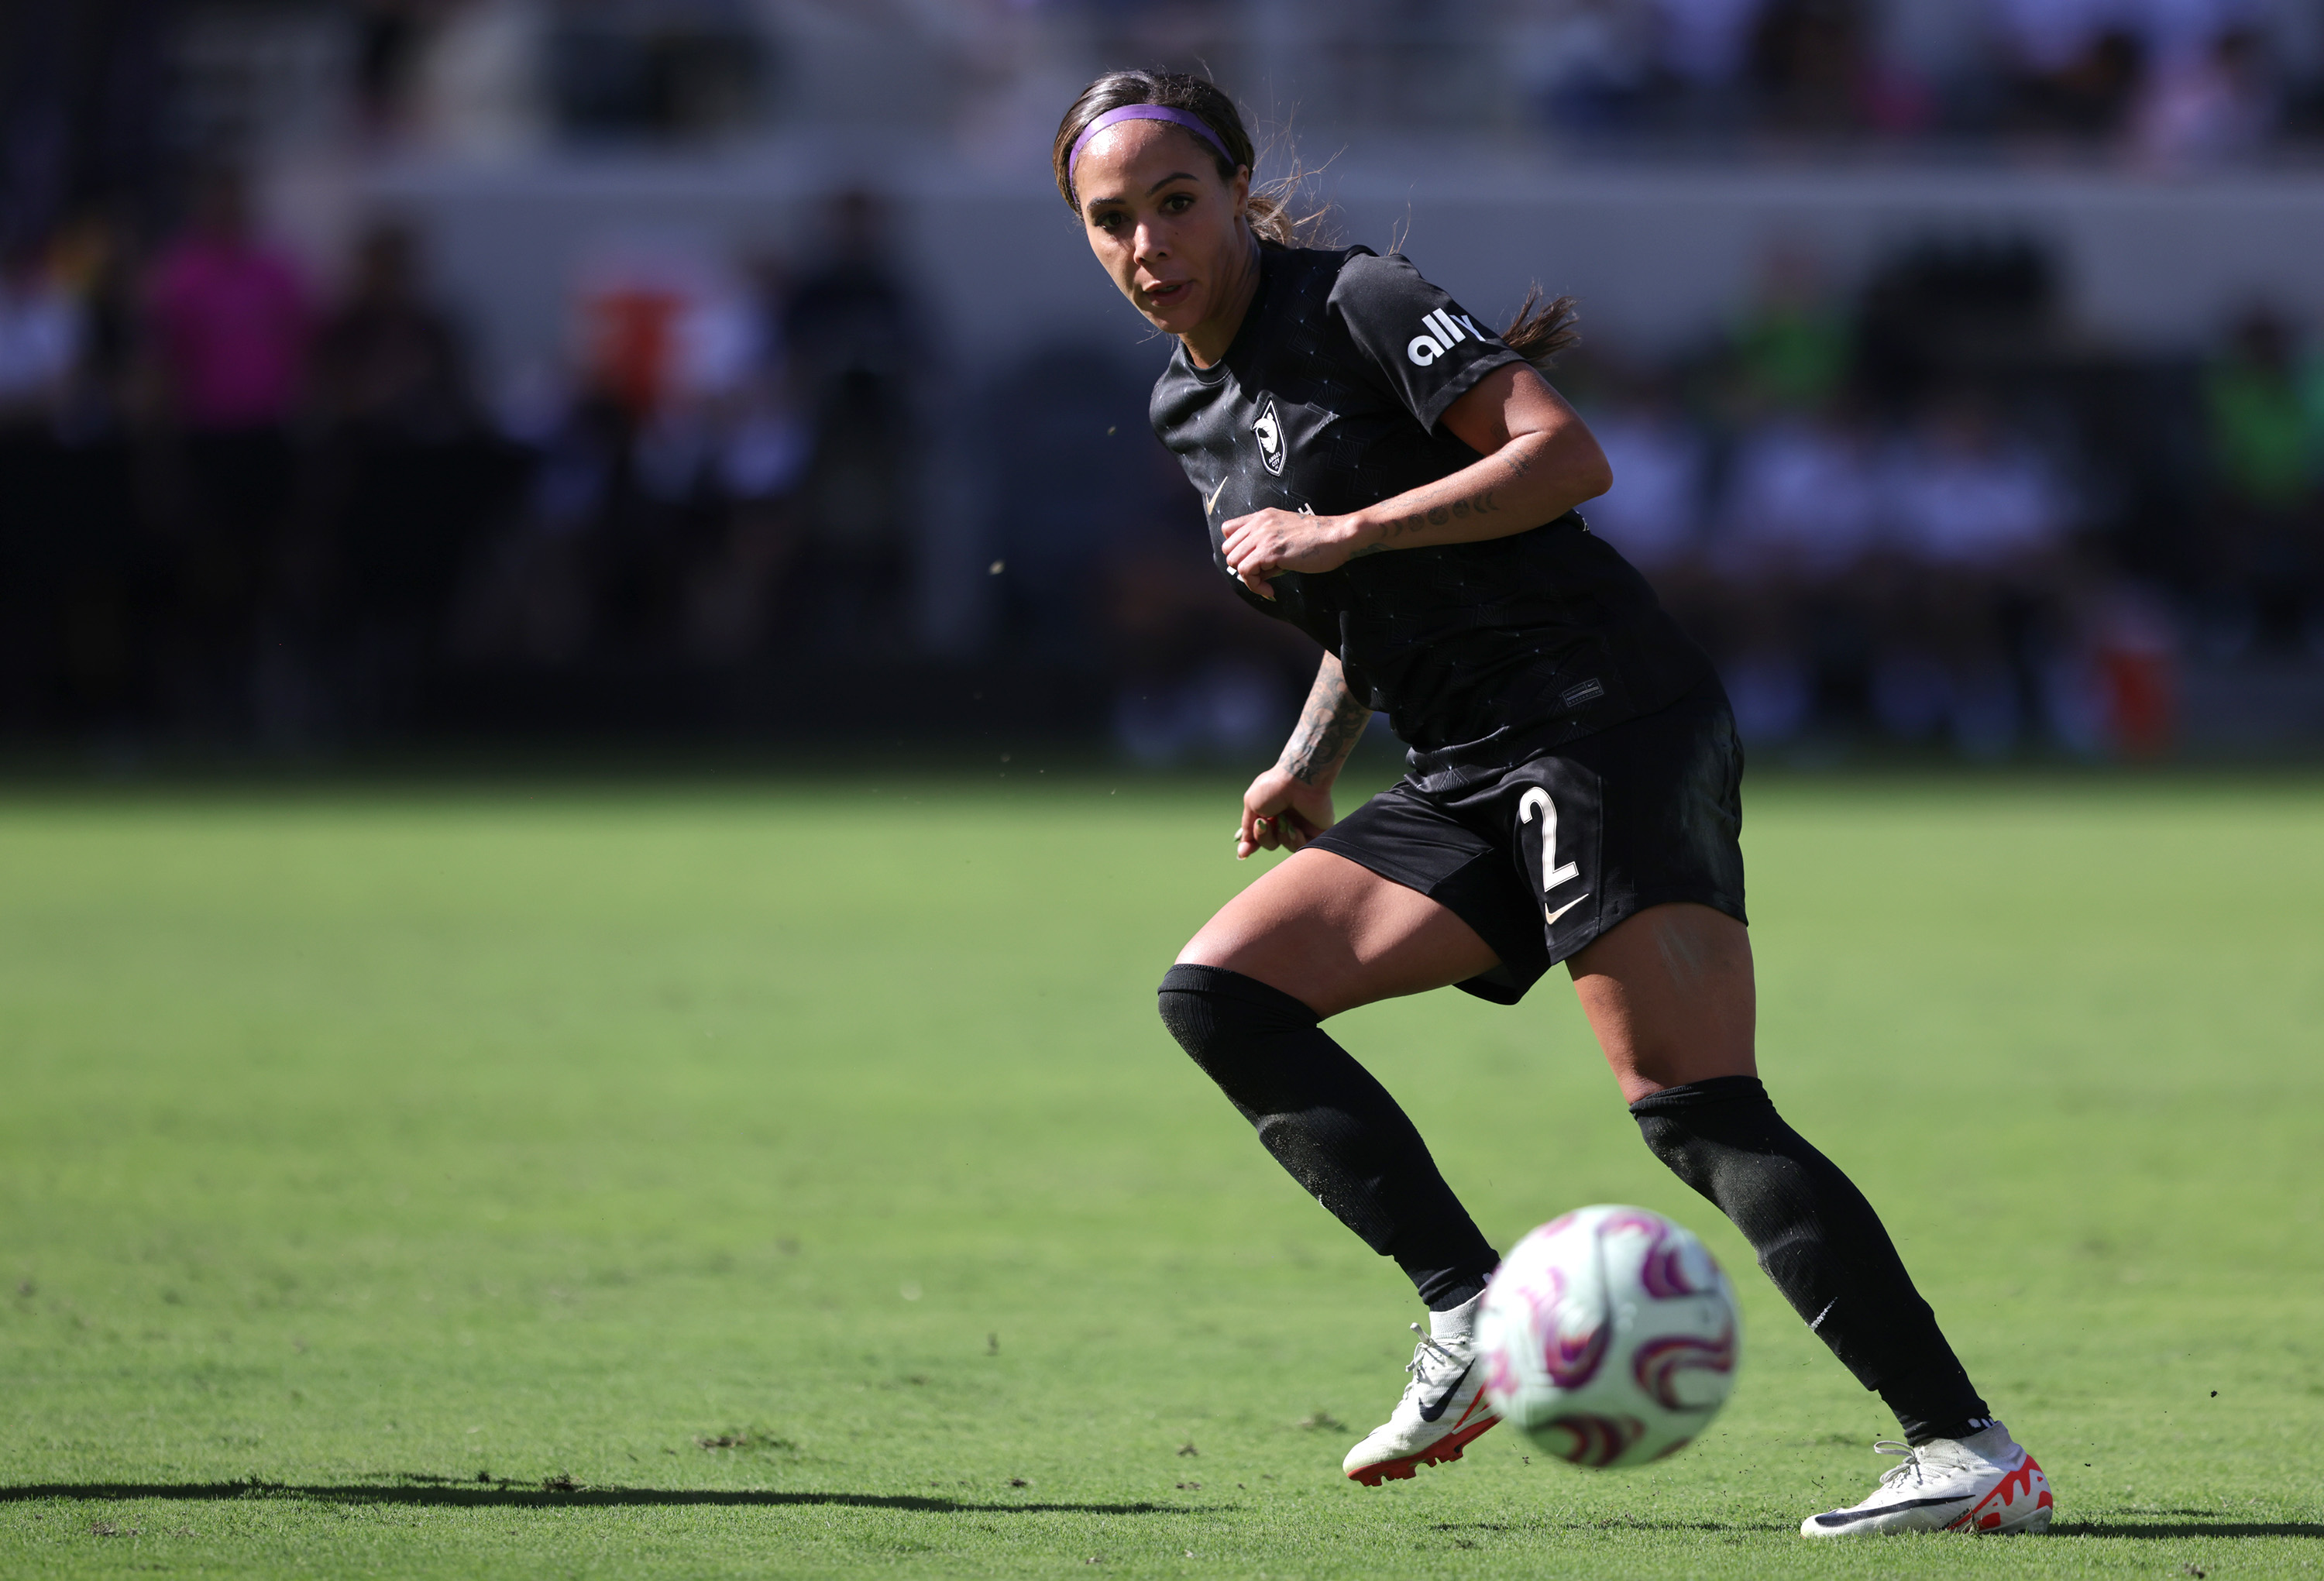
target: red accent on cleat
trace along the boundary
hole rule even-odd
[[[2047,1517],[2041,1517],[2039,1524],[2033,1524],[2042,1510],[2054,1509],[2054,1500],[2042,1469],[2030,1453],[2025,1455],[2020,1466],[2007,1475],[1969,1511],[1952,1523],[1952,1530],[1997,1530],[2021,1501],[2033,1494],[2031,1508],[2020,1524],[2031,1524],[2036,1531],[2046,1526]]]
[[[1485,1411],[1480,1420],[1463,1427],[1415,1455],[1378,1462],[1348,1473],[1349,1477],[1365,1486],[1377,1486],[1386,1480],[1411,1480],[1418,1466],[1436,1465],[1461,1459],[1465,1447],[1496,1424],[1499,1419]],[[1477,1404],[1485,1402],[1480,1390]]]

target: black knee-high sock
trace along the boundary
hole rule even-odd
[[[1845,1365],[1895,1412],[1911,1443],[1966,1436],[1987,1424],[1987,1410],[1917,1291],[1874,1209],[1846,1175],[1782,1120],[1757,1078],[1738,1075],[1668,1089],[1630,1105],[1649,1147],[1684,1181],[1717,1205],[1749,1240],[1764,1271]]]
[[[1416,1129],[1385,1089],[1318,1026],[1318,1017],[1299,1000],[1253,979],[1224,969],[1181,965],[1172,967],[1158,989],[1161,1017],[1181,1045],[1255,1127],[1262,1143],[1291,1175],[1377,1252],[1396,1258],[1432,1310],[1454,1308],[1480,1292],[1499,1259],[1440,1174]]]

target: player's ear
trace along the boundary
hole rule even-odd
[[[1230,188],[1231,209],[1234,217],[1244,220],[1249,219],[1249,206],[1252,172],[1249,166],[1239,166]]]

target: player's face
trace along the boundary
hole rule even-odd
[[[1204,331],[1240,308],[1236,290],[1249,264],[1251,242],[1242,220],[1250,172],[1241,168],[1231,183],[1219,179],[1214,155],[1189,132],[1166,122],[1140,120],[1117,124],[1092,140],[1072,173],[1090,245],[1122,292],[1159,329],[1202,342]]]

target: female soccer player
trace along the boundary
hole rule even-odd
[[[1779,1117],[1755,1071],[1755,995],[1738,842],[1742,756],[1721,685],[1639,576],[1573,512],[1612,483],[1599,446],[1536,369],[1569,338],[1567,304],[1528,305],[1497,336],[1398,256],[1297,247],[1281,202],[1252,190],[1252,141],[1225,94],[1193,77],[1122,70],[1095,80],[1065,113],[1052,151],[1056,179],[1099,262],[1140,314],[1179,342],[1152,395],[1151,422],[1205,502],[1214,562],[1250,605],[1310,633],[1324,649],[1314,688],[1280,760],[1245,792],[1235,851],[1293,850],[1197,932],[1159,988],[1162,1019],[1301,1186],[1411,1277],[1432,1316],[1391,1418],[1347,1454],[1345,1474],[1370,1485],[1454,1458],[1494,1421],[1472,1362],[1480,1294],[1498,1261],[1393,1098],[1317,1025],[1356,1006],[1450,985],[1507,1004],[1563,961],[1650,1150],[1737,1223],[1771,1279],[1850,1371],[1898,1414],[1905,1457],[1864,1503],[1805,1519],[1807,1536],[1907,1529],[2037,1530],[2052,1504],[2041,1468],[1989,1415],[1863,1195]],[[1406,779],[1335,823],[1332,783],[1375,707],[1411,746]]]

